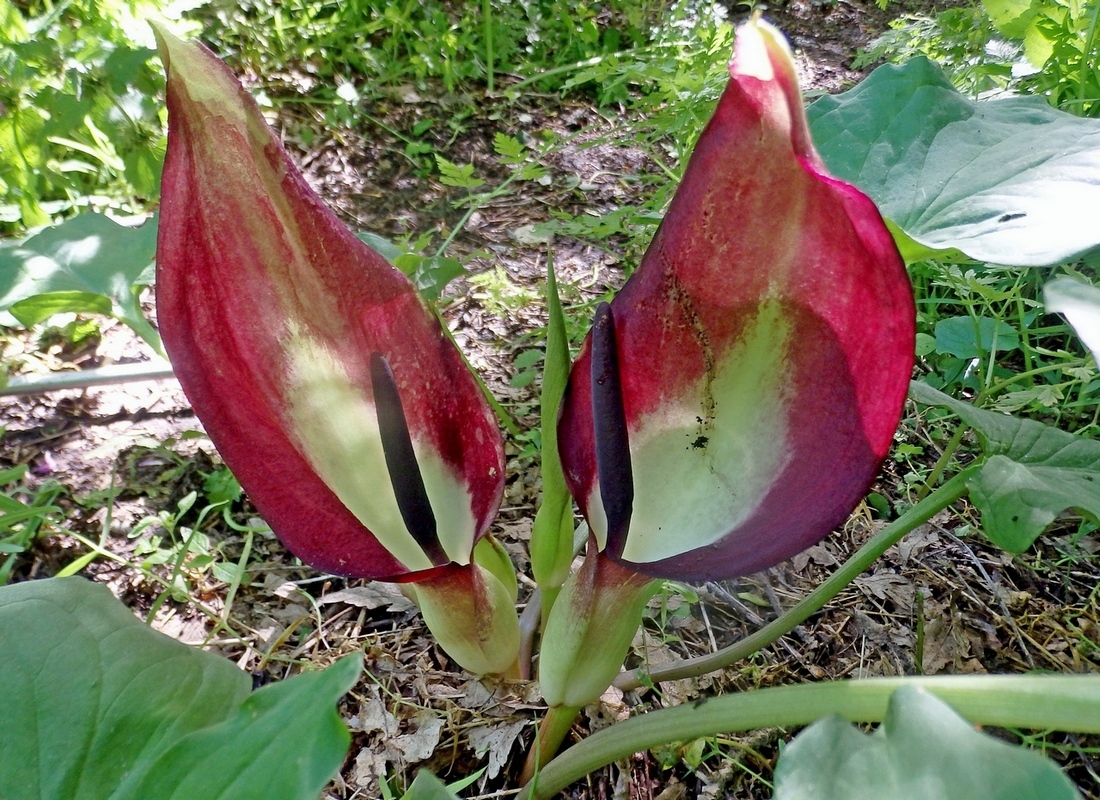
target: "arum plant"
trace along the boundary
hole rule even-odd
[[[569,580],[544,632],[554,646],[542,655],[539,680],[551,711],[544,724],[545,754],[553,753],[579,708],[597,698],[618,672],[656,578],[699,581],[731,578],[763,570],[811,546],[840,524],[869,488],[897,428],[912,365],[915,314],[910,283],[891,236],[870,199],[828,175],[811,142],[790,51],[781,35],[765,22],[751,22],[738,29],[730,81],[685,170],[683,181],[638,269],[610,304],[602,306],[570,376],[557,432],[567,482],[589,525],[591,540],[585,565]]]
[[[518,645],[514,576],[498,568],[509,563],[486,548],[485,567],[473,557],[500,504],[504,483],[503,446],[492,411],[440,323],[407,278],[351,233],[320,201],[298,173],[252,100],[226,66],[200,45],[184,43],[157,26],[159,46],[168,74],[169,141],[162,181],[162,214],[157,246],[157,306],[159,327],[177,376],[215,445],[275,532],[293,553],[315,568],[346,576],[410,583],[425,618],[445,650],[471,672],[506,672],[512,668]]]

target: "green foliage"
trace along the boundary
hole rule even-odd
[[[138,20],[157,4],[143,0],[135,2],[80,0],[56,5],[36,2],[16,5],[9,0],[0,0],[0,99],[0,233],[18,231],[46,224],[54,217],[79,206],[116,207],[131,213],[142,211],[157,195],[164,140],[158,102],[164,80],[151,60],[155,52],[131,37],[144,27]]]
[[[983,0],[976,4],[942,10],[930,15],[902,16],[854,64],[859,68],[883,59],[900,62],[922,54],[945,66],[955,85],[971,96],[991,90],[1010,90],[1045,97],[1052,105],[1083,116],[1100,116],[1100,4],[1078,0]]]
[[[728,80],[727,68],[733,32],[719,6],[676,4],[646,46],[601,58],[574,69],[562,89],[591,88],[600,104],[619,103],[629,110],[619,117],[621,123],[605,135],[585,142],[582,147],[628,144],[642,152],[653,167],[652,171],[622,175],[623,182],[632,183],[633,202],[617,208],[588,210],[575,215],[551,209],[552,221],[536,225],[536,232],[544,236],[557,235],[568,236],[621,252],[624,272],[629,275],[655,231],[676,188],[689,155]],[[578,183],[576,190],[583,193],[586,187]]]
[[[0,244],[0,311],[9,311],[22,325],[31,326],[62,312],[103,314],[118,317],[157,350],[161,349],[159,335],[146,319],[139,303],[140,291],[153,281],[151,268],[156,248],[156,219],[136,228],[124,227],[99,214],[86,213],[49,228],[21,242]]]
[[[458,796],[449,790],[444,783],[429,771],[421,769],[404,795],[402,795],[402,800],[459,800]]]
[[[466,274],[466,269],[458,260],[444,256],[438,251],[432,255],[429,251],[434,237],[429,233],[421,236],[414,242],[409,240],[399,243],[393,242],[370,232],[360,232],[356,236],[374,249],[410,278],[424,297],[429,300],[436,300],[447,285],[453,280]]]
[[[1086,116],[1100,116],[1100,27],[1100,4],[1087,2],[1066,2],[1062,0],[982,0],[982,5],[999,33],[1010,42],[1021,44],[1024,57],[1032,69],[1023,69],[1017,88],[1047,98],[1052,105]]]
[[[1045,275],[1018,266],[1050,266],[1093,257],[1100,246],[1100,232],[1084,210],[1100,203],[1100,128],[1094,120],[1085,120],[1051,109],[1035,97],[973,102],[960,95],[936,66],[920,57],[901,67],[885,66],[850,92],[820,100],[808,109],[814,139],[831,172],[867,191],[887,217],[914,279],[918,309],[917,357],[930,372],[926,382],[949,391],[977,392],[979,405],[1064,419],[1069,428],[1086,428],[1100,388],[1095,368],[1078,351],[1068,328],[1043,316],[1040,295]]]
[[[26,464],[0,471],[0,560],[0,587],[9,582],[17,559],[32,546],[35,539],[53,532],[63,511],[55,503],[63,493],[63,488],[55,481],[48,481],[34,491],[19,486],[28,471]]]
[[[966,360],[988,356],[995,353],[1005,353],[1018,349],[1019,337],[1015,329],[1002,320],[988,317],[976,317],[961,316],[942,319],[935,324],[935,352]]]
[[[646,23],[655,20],[666,4],[617,1],[598,3],[543,0],[454,4],[435,0],[353,0],[339,3],[323,0],[295,0],[278,4],[266,0],[250,0],[244,3],[210,7],[211,38],[224,43],[252,71],[266,75],[292,66],[303,69],[323,83],[333,85],[337,77],[353,81],[357,88],[440,81],[448,93],[472,81],[493,82],[494,71],[534,76],[554,65],[569,64],[625,49],[644,41],[647,31]],[[560,84],[561,77],[545,79],[548,85]]]
[[[784,750],[776,766],[776,800],[879,800],[883,798],[905,798],[909,800],[952,800],[963,797],[973,800],[1071,800],[1080,796],[1054,763],[1036,753],[1014,747],[980,732],[939,699],[915,686],[898,689],[891,697],[884,721],[875,733],[867,736],[837,714],[820,720],[798,735]]]
[[[1020,266],[1047,266],[1074,259],[1100,246],[1100,228],[1094,224],[1091,209],[1100,207],[1100,121],[1084,120],[1050,108],[1035,97],[973,103],[957,92],[937,66],[921,57],[901,67],[883,66],[853,90],[817,101],[807,110],[815,142],[831,173],[865,191],[904,235],[901,248],[908,261],[940,257],[958,251],[977,261]]]
[[[1081,437],[1035,421],[976,408],[915,381],[911,386],[910,395],[920,403],[948,408],[978,432],[982,447],[988,457],[968,484],[971,499],[981,513],[982,531],[998,546],[1015,553],[1024,552],[1057,517],[1072,509],[1094,521],[1100,520],[1100,441]]]
[[[902,688],[911,685],[938,697],[971,723],[1007,727],[1048,727],[1064,730],[1095,730],[1098,726],[1097,708],[1100,701],[1100,679],[1093,676],[1003,675],[974,675],[925,678],[880,678],[801,684],[732,693],[651,711],[597,732],[564,752],[545,767],[524,800],[547,800],[592,770],[641,750],[670,742],[688,741],[725,732],[745,731],[766,725],[783,727],[809,724],[832,713],[856,721],[883,721],[890,710],[890,699]],[[933,737],[923,737],[908,749],[917,757],[929,751]],[[927,759],[918,767],[926,774],[940,765],[940,759]],[[923,797],[899,792],[871,795],[884,799]],[[1037,755],[1010,748],[1011,755],[1033,763]],[[964,789],[950,798],[971,797]],[[1026,726],[1018,725],[1024,716],[1030,721]],[[1035,794],[1028,798],[1047,798],[1044,794]],[[1025,765],[1024,775],[1032,771]]]
[[[144,626],[104,587],[76,578],[24,582],[0,589],[0,667],[10,692],[0,723],[0,746],[5,754],[5,767],[0,772],[0,796],[17,800],[45,797],[86,798],[253,798],[303,800],[315,798],[343,761],[351,739],[335,710],[336,701],[356,681],[362,666],[357,658],[346,659],[325,671],[283,681],[250,694],[251,678],[224,659],[181,644]]]
[[[548,318],[546,350],[543,369],[540,402],[540,468],[542,483],[540,505],[532,524],[531,549],[531,567],[533,575],[544,593],[544,606],[547,614],[553,604],[553,594],[567,578],[573,558],[573,520],[572,501],[566,483],[558,449],[557,432],[558,415],[568,381],[571,364],[565,321],[552,260],[548,257],[546,292]]]

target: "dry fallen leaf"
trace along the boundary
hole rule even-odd
[[[507,761],[514,744],[528,723],[525,719],[511,723],[473,728],[468,731],[469,743],[478,759],[488,755],[488,762],[486,768],[486,776],[491,780],[497,776]]]
[[[370,610],[382,608],[395,614],[413,610],[413,603],[391,584],[379,582],[372,582],[361,586],[357,586],[327,594],[318,601],[321,605],[336,603],[342,603],[353,606],[366,608]]]

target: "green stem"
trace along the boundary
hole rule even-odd
[[[979,392],[972,404],[978,407],[987,399],[999,393],[1009,386],[1019,382],[1047,372],[1060,371],[1064,372],[1069,365],[1065,362],[1056,363],[1017,373],[987,387]],[[1080,361],[1070,363],[1084,363]]]
[[[520,635],[520,641],[518,654],[519,672],[519,680],[533,680],[533,664],[534,644],[537,632],[540,628],[542,617],[541,612],[543,608],[541,589],[536,588],[529,597],[526,605],[519,619]]]
[[[1100,732],[1100,676],[997,675],[883,678],[778,687],[716,697],[690,704],[649,712],[598,732],[551,761],[520,796],[521,800],[542,800],[555,795],[570,784],[604,765],[665,743],[692,740],[721,733],[776,727],[803,726],[834,712],[853,722],[881,722],[891,694],[902,686],[917,685],[947,703],[974,724],[1033,729],[1052,729],[1086,733]]]
[[[924,499],[929,493],[932,487],[938,483],[955,452],[961,443],[963,437],[970,428],[967,424],[960,422],[945,446],[941,455],[933,467],[924,485],[918,494],[918,501]]]
[[[482,0],[483,37],[485,44],[487,79],[487,90],[491,95],[494,91],[494,56],[492,22],[491,0]]]
[[[469,203],[467,210],[437,249],[434,256],[440,258],[456,237],[465,227],[474,214],[483,208],[490,202],[504,194],[510,185],[518,179],[521,173],[517,167],[493,190],[475,195],[472,191],[468,192],[467,198],[459,203]]]
[[[628,56],[644,60],[649,53],[665,48],[681,48],[691,45],[687,40],[662,44],[649,45],[617,51],[609,54],[596,56],[570,64],[542,71],[507,87],[509,92],[517,92],[529,85],[548,78],[579,71],[588,67],[594,66],[606,60],[620,59]]]
[[[248,560],[250,556],[253,543],[254,529],[248,528],[245,534],[245,540],[241,555],[237,564],[237,569],[225,597],[223,611],[219,624],[215,630],[227,626],[235,596],[247,571]],[[228,505],[223,510],[223,517],[228,516]]]
[[[1024,362],[1024,371],[1031,371],[1034,367],[1032,352],[1031,339],[1026,320],[1026,311],[1024,302],[1023,287],[1016,286],[1022,291],[1016,296],[1016,310],[1019,322],[1020,344],[1020,348]]]
[[[951,479],[876,534],[855,553],[828,579],[794,606],[760,630],[730,646],[711,654],[653,667],[648,670],[641,669],[622,673],[613,685],[624,690],[634,689],[647,683],[694,677],[727,667],[769,645],[792,630],[822,608],[889,548],[909,532],[964,495],[967,491],[966,483],[976,470],[976,466],[971,466]]]
[[[1085,95],[1088,76],[1091,65],[1091,57],[1100,19],[1100,5],[1096,5],[1092,10],[1092,15],[1083,50],[1078,79],[1078,103],[1084,104],[1087,100]]]
[[[161,380],[174,378],[174,371],[167,362],[154,361],[135,364],[118,365],[75,371],[60,371],[46,375],[27,378],[15,378],[6,386],[0,389],[0,397],[9,396],[27,396],[68,389],[82,389],[95,386],[120,384],[127,382]]]
[[[561,706],[555,706],[549,708],[539,727],[535,744],[530,750],[521,775],[521,783],[527,784],[536,774],[541,766],[549,762],[560,748],[579,712],[580,708]]]

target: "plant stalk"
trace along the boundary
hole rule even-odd
[[[727,667],[767,646],[792,630],[818,611],[863,572],[890,547],[908,533],[963,496],[967,490],[966,483],[978,467],[973,465],[949,480],[876,534],[857,551],[828,579],[795,605],[760,630],[728,647],[711,654],[653,667],[649,670],[639,669],[622,673],[614,682],[614,686],[625,691],[650,683],[694,677]]]
[[[482,0],[483,37],[485,45],[487,80],[487,88],[489,95],[495,91],[494,70],[494,50],[492,20],[492,11],[491,0]]]
[[[580,710],[579,708],[563,706],[554,706],[549,708],[539,727],[534,745],[529,751],[521,776],[521,783],[526,784],[535,776],[541,766],[549,762],[559,750]]]
[[[880,678],[777,687],[721,696],[643,714],[598,732],[551,761],[523,791],[519,800],[545,800],[599,767],[662,744],[726,733],[773,727],[803,726],[834,712],[853,722],[880,722],[884,717],[890,696],[901,686],[916,685],[937,696],[974,724],[1033,729],[1051,729],[1085,733],[1100,733],[1100,676],[1001,675]]]
[[[32,378],[14,378],[8,384],[0,389],[0,397],[9,396],[27,396],[68,389],[82,389],[94,386],[119,384],[127,382],[159,380],[174,378],[173,368],[166,362],[143,362],[134,364],[120,364],[79,371],[60,371]]]

